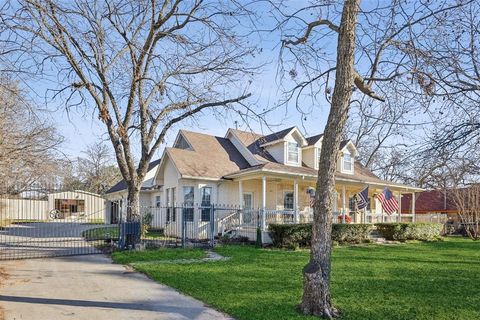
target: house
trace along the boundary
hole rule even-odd
[[[147,207],[156,206],[160,204],[162,194],[159,186],[155,183],[155,176],[161,159],[157,159],[149,164],[146,175],[142,184],[140,196],[140,207]],[[122,205],[127,197],[128,192],[126,181],[122,180],[106,191],[105,197],[107,200],[105,215],[105,223],[112,224],[118,223],[119,216]]]
[[[160,160],[152,163],[141,191],[141,205],[156,208],[167,207],[208,207],[211,203],[221,207],[236,206],[246,212],[254,210],[269,214],[289,214],[295,222],[311,221],[310,194],[316,183],[319,157],[322,147],[323,135],[305,137],[298,128],[292,127],[268,135],[264,135],[230,128],[223,137],[183,130],[179,132],[172,147],[167,147]],[[421,189],[380,179],[357,161],[358,151],[352,141],[346,140],[341,142],[335,181],[334,210],[338,216],[343,213],[349,214],[355,222],[365,222],[388,221],[399,219],[399,214],[410,220],[414,219],[415,206],[413,202],[410,208],[401,208],[398,213],[390,216],[383,213],[379,201],[373,196],[387,187],[399,198],[406,194],[413,194]],[[369,185],[370,204],[364,212],[356,211],[353,196]],[[107,192],[107,199],[114,202],[126,198],[126,188],[120,183]],[[198,214],[189,214],[188,219],[195,222],[207,221],[211,217],[201,209]],[[215,218],[217,222],[216,228],[220,228],[219,223],[224,222],[229,210],[217,212]],[[169,213],[168,219],[176,219]]]

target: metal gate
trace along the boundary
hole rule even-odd
[[[115,238],[119,234],[117,225],[105,225],[105,201],[100,195],[80,190],[67,190],[57,186],[50,188],[35,186],[26,187],[14,186],[0,189],[0,260],[48,257],[100,253],[111,249]]]

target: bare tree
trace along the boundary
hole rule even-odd
[[[244,101],[251,95],[247,91],[251,75],[258,67],[245,62],[257,51],[249,43],[239,26],[249,22],[250,12],[242,5],[234,1],[200,0],[191,1],[169,0],[137,0],[109,1],[85,0],[70,2],[47,0],[13,0],[7,2],[2,11],[2,21],[5,31],[2,37],[5,50],[9,52],[13,63],[23,62],[23,67],[27,67],[26,61],[33,61],[35,71],[45,76],[49,69],[55,72],[47,77],[59,85],[53,89],[53,98],[63,98],[68,107],[95,106],[99,119],[104,123],[115,152],[115,157],[122,175],[128,186],[128,203],[127,219],[132,220],[137,214],[139,199],[139,191],[150,161],[163,142],[169,129],[181,121],[211,109],[226,108],[245,114],[250,112]],[[136,149],[139,154],[136,162],[134,155]]]
[[[44,183],[51,180],[58,171],[58,155],[57,148],[63,143],[63,138],[51,124],[41,118],[40,112],[35,107],[29,103],[25,96],[16,83],[6,78],[0,78],[0,181],[4,184],[16,185],[17,189],[28,187],[36,183]]]
[[[342,2],[319,1],[300,8],[290,8],[287,2],[273,2],[274,12],[278,22],[277,28],[281,30],[284,37],[279,72],[283,81],[289,76],[296,84],[285,92],[285,104],[293,100],[297,109],[302,109],[302,102],[306,98],[310,98],[314,101],[331,105],[325,130],[319,164],[310,261],[304,269],[304,293],[300,307],[304,314],[312,314],[331,318],[340,314],[332,304],[330,290],[330,271],[332,207],[335,170],[338,157],[340,140],[343,134],[350,107],[351,97],[358,100],[364,95],[383,103],[389,95],[388,86],[381,85],[393,81],[397,81],[396,92],[418,97],[419,101],[429,94],[429,83],[411,81],[420,75],[414,67],[416,56],[398,48],[405,44],[416,43],[419,34],[430,33],[454,11],[472,1],[415,2],[397,1],[376,3],[366,2],[361,8],[359,0],[351,0]],[[336,48],[331,45],[336,42]]]
[[[449,191],[453,194],[453,201],[456,206],[460,220],[462,223],[468,236],[473,240],[480,240],[480,184],[476,184],[468,187],[451,189],[453,190]]]
[[[122,177],[118,168],[112,163],[114,162],[113,155],[110,148],[102,141],[100,141],[87,146],[86,150],[83,151],[83,157],[78,157],[76,161],[76,177],[86,191],[101,194],[105,192]]]

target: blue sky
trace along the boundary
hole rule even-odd
[[[50,85],[48,81],[34,80],[23,77],[21,81],[32,100],[39,106],[48,110],[46,117],[56,125],[58,131],[67,139],[62,150],[69,158],[79,156],[86,146],[102,138],[110,145],[104,124],[99,121],[93,107],[87,111],[83,109],[67,111],[61,104],[55,105],[51,101],[45,104],[44,94]],[[258,64],[266,63],[250,87],[250,91],[253,95],[250,100],[259,110],[271,108],[278,103],[281,96],[277,71],[278,60],[280,49],[280,33],[265,33],[255,38],[263,49],[262,53],[254,59],[252,57],[252,64]],[[315,108],[315,112],[309,115],[306,121],[302,121],[302,116],[292,105],[279,107],[270,113],[267,118],[268,122],[276,127],[267,128],[260,123],[250,122],[248,127],[257,132],[269,133],[290,126],[297,126],[309,136],[323,132],[328,112],[328,105],[319,103]],[[212,134],[223,137],[229,127],[235,127],[235,120],[241,120],[230,115],[220,120],[207,111],[193,121],[185,121],[172,129],[169,134],[166,142],[157,153],[156,157],[160,156],[164,146],[171,145],[179,129],[184,129]],[[238,125],[240,129],[251,130],[243,123],[239,121]],[[305,101],[307,107],[311,107],[312,101]]]

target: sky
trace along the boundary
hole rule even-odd
[[[89,145],[101,139],[110,145],[105,125],[98,120],[97,113],[88,113],[95,109],[66,110],[59,101],[54,102],[50,101],[45,103],[44,94],[51,84],[47,81],[33,79],[23,76],[20,80],[32,100],[41,108],[47,110],[45,115],[56,127],[60,134],[66,138],[61,151],[69,158],[74,158],[82,155],[82,151]],[[322,133],[328,114],[328,105],[319,103],[314,112],[308,115],[306,119],[291,105],[279,107],[267,115],[267,122],[273,125],[269,128],[260,123],[249,122],[248,126],[240,121],[236,124],[235,120],[241,120],[233,117],[226,117],[220,120],[208,111],[196,118],[194,122],[190,121],[184,121],[169,131],[166,142],[157,152],[155,158],[160,157],[164,147],[172,144],[178,130],[183,129],[211,134],[223,137],[228,128],[233,128],[237,125],[239,129],[249,130],[266,134],[292,126],[298,126],[307,136]],[[272,108],[280,100],[281,94],[277,71],[281,37],[279,33],[273,32],[264,34],[256,40],[263,49],[261,54],[251,59],[253,64],[265,64],[260,72],[255,78],[250,88],[253,96],[249,99],[259,110]],[[309,108],[312,102],[306,101]]]

